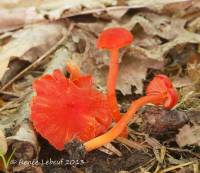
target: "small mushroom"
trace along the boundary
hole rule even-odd
[[[86,151],[91,151],[104,145],[110,142],[114,139],[120,135],[127,126],[128,122],[132,119],[134,114],[136,113],[138,109],[148,103],[152,103],[158,105],[162,105],[164,108],[169,109],[173,107],[177,103],[178,99],[178,94],[176,90],[173,86],[170,80],[167,76],[163,75],[158,75],[154,77],[154,78],[150,83],[147,88],[146,92],[146,96],[142,97],[135,101],[133,101],[129,109],[125,115],[116,123],[114,127],[104,134],[93,139],[89,141],[84,144]]]
[[[118,74],[119,58],[119,49],[128,45],[133,41],[133,37],[131,33],[127,30],[124,28],[111,28],[104,30],[100,35],[97,41],[97,47],[103,49],[108,49],[110,53],[109,73],[108,75],[107,84],[108,99],[110,107],[111,107],[113,118],[116,122],[120,120],[121,117],[120,114],[117,102],[116,95],[115,91],[117,78]]]

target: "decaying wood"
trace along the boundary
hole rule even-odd
[[[24,120],[18,130],[16,134],[7,138],[8,144],[12,151],[16,150],[15,151],[13,157],[14,160],[17,161],[16,164],[13,164],[13,169],[17,169],[19,171],[26,169],[32,165],[28,164],[19,164],[20,159],[21,160],[26,161],[36,159],[38,155],[39,151],[39,145],[37,141],[37,137],[30,122],[28,120]]]
[[[155,136],[159,136],[168,135],[171,133],[176,131],[189,121],[189,119],[187,115],[184,111],[170,110],[169,111],[162,108],[163,107],[158,107],[152,106],[150,107],[148,107],[143,115],[144,125],[144,131],[148,134],[154,135]]]
[[[37,141],[37,137],[30,122],[28,120],[24,120],[18,130],[14,136],[7,137],[8,145],[12,147],[11,148],[16,150],[14,156],[18,159],[29,160],[34,159],[37,155],[39,150],[39,146]]]

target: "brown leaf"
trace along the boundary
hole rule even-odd
[[[180,130],[179,133],[176,137],[176,141],[179,146],[182,147],[186,146],[187,145],[196,145],[200,146],[200,127],[199,125],[195,125],[191,127],[188,125],[183,126]]]
[[[48,24],[43,24],[33,25],[22,30],[20,30],[16,32],[12,35],[12,39],[5,45],[0,49],[0,63],[1,67],[0,72],[0,79],[1,79],[8,67],[9,61],[17,57],[21,59],[29,62],[33,62],[34,61],[46,51],[50,48],[59,40],[63,37],[63,35],[66,31],[65,27],[60,23],[46,23]]]
[[[130,29],[134,27],[137,24],[141,25],[145,32],[149,34],[150,35],[154,35],[159,36],[166,39],[170,40],[175,38],[176,37],[182,33],[179,32],[183,32],[186,20],[178,18],[173,18],[163,15],[158,15],[153,13],[147,12],[141,12],[143,13],[139,13],[131,18],[125,25],[126,28]]]

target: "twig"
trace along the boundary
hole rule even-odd
[[[175,166],[170,167],[163,170],[158,173],[165,173],[173,170],[187,166],[194,164],[194,162],[189,162]]]
[[[200,158],[200,154],[193,152],[187,149],[177,148],[168,147],[167,149],[171,151],[184,152],[190,153],[192,155],[198,158],[199,160]]]
[[[142,144],[137,142],[132,141],[122,137],[118,137],[117,140],[118,141],[125,145],[126,145],[131,148],[133,148],[137,150],[142,150],[143,151],[147,150],[147,148],[148,146]]]
[[[0,114],[1,116],[1,111],[6,110],[4,109],[9,109],[15,107],[14,105],[13,107],[13,104],[18,103],[24,100],[25,97],[32,92],[31,88],[30,90],[26,90],[24,94],[19,97],[20,98],[13,100],[15,101],[11,101],[6,104],[2,107],[0,109]]]
[[[21,97],[17,94],[12,92],[4,91],[0,91],[0,94],[9,96],[14,97]]]

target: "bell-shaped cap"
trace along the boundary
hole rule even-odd
[[[127,29],[118,27],[119,28],[115,27],[117,28],[110,28],[103,31],[100,35],[97,41],[97,46],[98,48],[107,49],[116,49],[124,47],[130,44],[133,40],[133,36]]]
[[[178,97],[179,98],[177,90],[174,88],[171,81],[167,76],[163,75],[156,75],[152,81],[151,81],[147,87],[146,91],[146,95],[161,95],[160,100],[155,101],[154,104],[159,105],[163,105],[166,109],[170,109],[176,105],[178,101]]]
[[[52,75],[45,75],[40,78],[34,82],[33,87],[37,95],[33,97],[31,105],[31,119],[36,130],[40,135],[49,141],[56,149],[60,150],[64,150],[64,144],[70,142],[74,137],[82,141],[87,141],[107,131],[110,126],[112,122],[112,116],[109,108],[107,102],[107,97],[94,88],[91,76],[76,75],[76,77],[74,80],[66,78],[59,70],[55,70]],[[77,68],[71,68],[73,74],[77,74],[77,73],[72,70]]]

